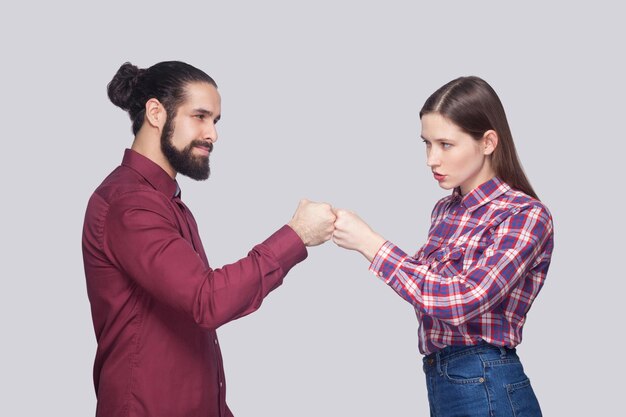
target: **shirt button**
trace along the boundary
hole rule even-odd
[[[378,272],[378,275],[382,277],[383,276],[383,272],[381,271],[382,272]]]
[[[434,359],[430,358],[432,359],[428,359],[428,364],[431,365],[434,363]]]
[[[220,381],[219,384],[220,387],[223,387],[223,382]]]
[[[214,339],[214,344],[217,345],[218,343],[217,339]]]

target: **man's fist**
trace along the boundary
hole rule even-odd
[[[331,238],[334,230],[334,223],[336,219],[331,206],[326,203],[317,203],[305,199],[301,200],[293,217],[288,224],[298,235],[306,246],[315,246],[325,242]]]

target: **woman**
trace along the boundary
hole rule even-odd
[[[438,202],[433,209],[428,240],[413,257],[379,235],[354,213],[336,209],[337,217],[333,239],[340,247],[359,251],[371,262],[370,270],[414,306],[419,322],[419,350],[425,355],[424,362],[431,416],[541,416],[540,406],[514,349],[522,340],[522,330],[528,310],[542,286],[549,266],[553,245],[553,231],[551,215],[535,194],[519,162],[503,107],[495,91],[479,77],[461,77],[446,84],[429,97],[420,112],[423,140],[426,147],[427,163],[440,187],[453,192]]]

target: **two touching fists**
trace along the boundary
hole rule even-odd
[[[347,210],[333,208],[330,204],[313,202],[305,199],[300,201],[296,211],[288,225],[298,234],[306,246],[314,246],[322,244],[332,238],[337,245],[346,249],[358,251],[371,261],[380,247],[386,240],[376,233],[355,213]]]

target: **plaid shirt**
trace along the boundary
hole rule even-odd
[[[544,282],[549,265],[553,246],[553,228],[551,215],[543,204],[521,192],[515,190],[497,178],[492,178],[463,197],[457,191],[439,201],[433,209],[431,226],[426,244],[412,258],[388,240],[378,251],[370,266],[370,270],[414,306],[419,322],[419,350],[424,354],[429,354],[451,345],[473,345],[482,340],[490,344],[512,348],[520,343],[526,315]]]

